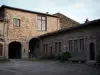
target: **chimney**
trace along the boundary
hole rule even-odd
[[[85,23],[89,23],[88,17],[85,22]]]
[[[46,14],[49,14],[49,12],[46,12]]]

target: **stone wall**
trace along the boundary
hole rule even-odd
[[[95,27],[94,27],[90,26],[92,27],[87,27],[86,29],[86,27],[78,29],[77,29],[70,31],[66,32],[68,31],[61,33],[55,34],[53,35],[52,33],[52,35],[41,38],[43,42],[43,44],[48,44],[49,45],[48,50],[48,55],[50,52],[50,47],[52,46],[53,51],[52,51],[55,56],[58,52],[59,54],[59,51],[55,53],[55,42],[61,42],[61,52],[65,51],[64,50],[64,45],[66,47],[66,51],[68,51],[69,52],[71,53],[72,57],[84,58],[88,60],[90,60],[90,48],[89,47],[90,43],[94,43],[95,45],[95,59],[96,61],[96,57],[98,53],[98,51],[100,51],[98,46],[100,45],[99,43],[100,43],[98,40],[100,40],[99,35],[97,35],[96,34],[98,31],[98,34],[100,34],[100,26],[98,27],[99,26]],[[80,44],[78,43],[79,46],[78,47],[78,51],[77,52],[73,50],[74,51],[70,51],[72,52],[69,51],[69,45],[68,41],[70,40],[74,40],[72,41],[77,40],[78,40],[78,41],[79,43],[79,38],[80,39],[84,39],[84,51],[80,51],[80,47],[79,49]],[[44,51],[43,53],[45,54]]]
[[[8,39],[13,39],[17,40],[18,39],[22,39],[23,41],[23,39],[35,37],[45,33],[54,31],[59,29],[59,19],[55,17],[53,17],[47,16],[47,31],[38,31],[36,30],[37,20],[37,16],[38,14],[31,13],[25,12],[18,10],[6,9],[5,14],[6,12],[5,16],[6,15],[5,17],[9,19],[9,21],[7,25],[8,25],[7,30],[8,34],[7,32]],[[19,18],[21,21],[21,27],[15,27],[13,24],[13,18]]]
[[[5,11],[3,11],[5,16],[3,17],[8,21],[4,23],[4,39],[5,41],[3,45],[3,53],[4,51],[3,55],[4,54],[3,56],[7,58],[9,57],[9,44],[12,42],[17,42],[21,43],[22,48],[21,49],[21,56],[22,54],[21,58],[28,58],[29,45],[29,41],[33,38],[35,38],[40,35],[50,32],[55,31],[60,29],[59,24],[59,18],[50,16],[47,16],[47,31],[37,31],[36,27],[37,23],[37,16],[41,14],[39,14],[27,12],[22,11],[13,9],[5,8]],[[21,27],[15,27],[13,24],[13,18],[17,18],[20,19],[21,23]]]
[[[59,17],[60,21],[60,27],[63,28],[69,28],[70,27],[79,25],[79,23],[64,15],[60,13],[55,13],[57,14],[53,14]]]

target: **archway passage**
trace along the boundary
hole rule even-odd
[[[95,47],[94,43],[90,43],[90,60],[95,60]]]
[[[17,42],[11,42],[9,45],[9,59],[20,59],[21,57],[21,43]]]
[[[38,38],[32,38],[29,42],[29,50],[30,50],[29,54],[29,58],[36,57],[38,56],[39,49],[40,47],[40,43],[39,45],[40,41]]]

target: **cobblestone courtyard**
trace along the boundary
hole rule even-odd
[[[0,63],[0,75],[100,75],[100,69],[95,67],[84,65],[86,64],[82,64],[72,63],[73,64],[67,63],[61,63],[57,61],[33,61],[17,60],[11,60],[10,62],[4,63]]]

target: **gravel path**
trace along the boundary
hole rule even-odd
[[[17,60],[13,59],[9,62],[5,63],[0,63],[0,75],[100,75],[100,69],[95,67],[88,66],[84,64],[79,64],[75,63],[69,64],[71,63],[62,63],[55,61],[33,61]]]

